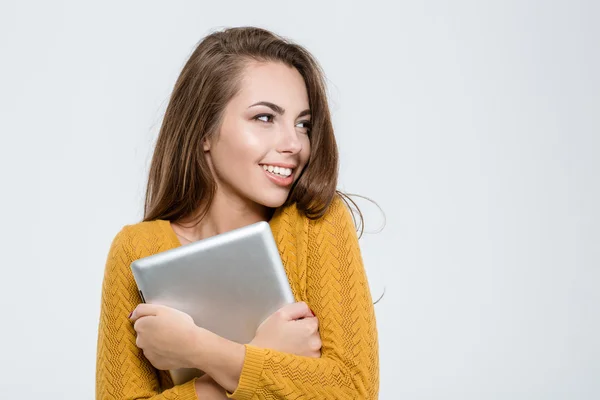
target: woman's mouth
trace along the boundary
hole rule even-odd
[[[270,179],[270,181],[276,184],[276,185],[285,187],[289,186],[294,182],[293,173],[296,168],[290,168],[282,166],[278,166],[267,164],[261,164],[266,176]]]
[[[293,169],[265,164],[262,165],[262,166],[264,170],[271,173],[275,175],[278,175],[283,177],[287,177],[291,175],[292,175]]]

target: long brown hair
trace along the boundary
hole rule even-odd
[[[312,118],[311,139],[311,152],[308,164],[292,188],[284,206],[296,203],[299,210],[312,219],[320,217],[326,212],[337,192],[347,202],[355,204],[349,197],[336,190],[338,175],[338,152],[329,110],[323,73],[318,63],[305,48],[264,29],[253,27],[237,27],[214,32],[202,39],[184,66],[175,84],[158,137],[150,168],[144,208],[144,221],[159,219],[176,221],[182,218],[193,217],[198,221],[205,215],[215,195],[216,185],[203,153],[203,142],[210,137],[218,134],[225,107],[238,91],[244,69],[248,62],[280,62],[297,69],[304,79],[307,90]]]

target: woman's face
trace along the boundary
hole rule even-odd
[[[308,161],[310,153],[309,129],[310,125],[310,114],[308,96],[304,80],[297,70],[284,64],[271,62],[265,63],[252,62],[246,67],[238,94],[229,102],[225,110],[219,134],[204,144],[204,151],[217,183],[218,191],[228,196],[235,196],[245,202],[249,200],[260,205],[273,208],[281,206],[287,198],[292,185],[297,180]]]

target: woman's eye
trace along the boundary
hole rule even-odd
[[[301,121],[295,126],[302,128],[304,128],[310,131],[311,125],[310,121]],[[302,125],[304,126],[299,126]]]
[[[260,114],[262,115],[258,115],[253,119],[259,120],[263,122],[271,122],[273,118],[273,115],[271,114]]]

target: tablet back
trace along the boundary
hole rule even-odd
[[[230,340],[244,344],[250,342],[261,322],[284,305],[295,301],[275,242],[269,224],[265,222],[260,222],[238,229],[185,245],[134,261],[131,268],[143,301],[147,303],[165,305],[189,314],[197,325]],[[193,369],[179,369],[171,372],[174,384],[179,384],[201,375],[201,371]]]

